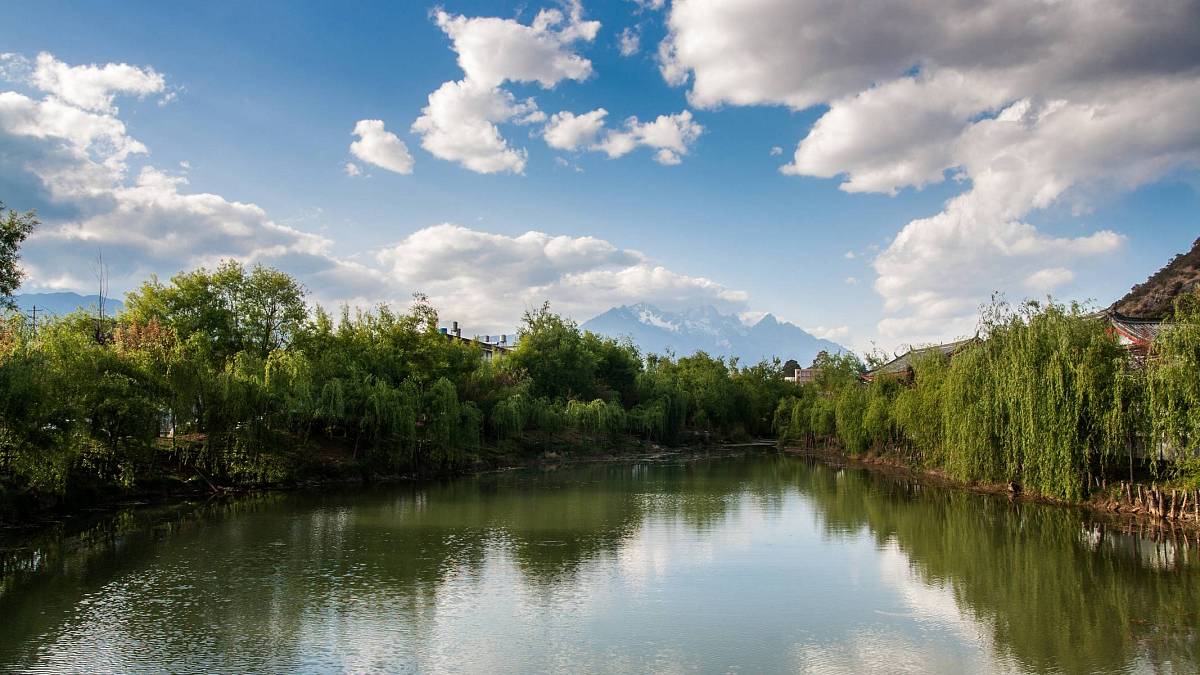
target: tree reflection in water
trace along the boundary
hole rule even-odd
[[[737,599],[737,588],[698,588],[686,570],[719,566],[727,576],[703,576],[712,583],[805,584],[822,564],[835,570],[853,542],[873,541],[881,583],[920,602],[950,597],[946,607],[928,609],[980,627],[995,663],[1035,672],[1086,672],[1146,667],[1190,671],[1200,665],[1196,629],[1200,621],[1200,573],[1194,541],[1140,538],[1073,510],[932,487],[788,456],[752,455],[683,461],[595,464],[540,471],[517,471],[415,486],[260,495],[206,504],[126,511],[75,532],[51,531],[4,547],[0,563],[0,667],[136,667],[151,664],[171,670],[262,670],[391,664],[399,658],[420,670],[451,662],[470,670],[527,648],[503,642],[505,622],[541,632],[523,638],[554,644],[543,667],[589,664],[599,669],[638,669],[637,651],[603,650],[585,641],[589,630],[645,637],[656,658],[685,662],[705,653],[703,642],[688,642],[662,624],[662,615],[681,623],[726,620],[745,664],[779,666],[755,650],[796,651],[796,635],[821,629],[788,622],[820,620],[820,612],[769,617],[783,606],[708,608],[714,597]],[[772,526],[813,529],[817,548],[790,549]],[[688,584],[685,597],[654,594],[671,580]],[[337,649],[355,651],[360,661],[330,660]],[[761,621],[761,631],[733,625],[748,618]],[[734,562],[759,576],[742,579]],[[455,653],[458,644],[470,644],[472,655]],[[610,603],[590,618],[575,615]]]

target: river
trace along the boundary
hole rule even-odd
[[[1195,539],[1139,536],[1077,510],[917,484],[906,479],[769,452],[734,456],[591,464],[506,472],[426,484],[262,494],[216,502],[125,510],[80,529],[3,542],[0,558],[0,671],[270,671],[754,673],[1195,672],[1200,668],[1200,562]]]

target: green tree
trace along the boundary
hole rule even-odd
[[[12,295],[20,285],[24,275],[18,264],[20,246],[39,223],[33,211],[22,213],[5,208],[4,202],[0,202],[0,309],[5,308],[11,309],[15,307]]]
[[[525,313],[517,347],[509,357],[513,366],[521,369],[530,376],[534,396],[545,396],[555,399],[589,399],[595,390],[595,376],[600,360],[599,355],[588,346],[576,323],[550,311],[549,303],[545,303],[542,307]]]
[[[216,361],[223,362],[242,350],[248,350],[265,359],[272,351],[288,345],[300,330],[307,317],[303,286],[288,274],[256,264],[248,273],[242,264],[230,259],[211,272],[204,268],[175,275],[167,285],[153,279],[127,295],[126,311],[129,321],[145,324],[154,318],[173,328],[184,341],[195,335],[202,335]]]

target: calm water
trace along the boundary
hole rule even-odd
[[[1196,672],[1200,664],[1200,569],[1195,542],[1143,539],[1091,521],[1075,511],[933,488],[790,457],[751,455],[700,460],[586,465],[550,471],[514,472],[428,485],[335,492],[275,494],[223,503],[125,513],[71,536],[50,533],[8,546],[0,560],[0,670],[108,671],[703,672]]]

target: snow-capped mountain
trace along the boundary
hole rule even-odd
[[[818,338],[794,324],[782,322],[769,313],[752,325],[748,325],[735,315],[722,313],[710,306],[695,308],[677,312],[667,312],[641,302],[635,305],[615,307],[582,324],[583,329],[611,337],[629,337],[646,353],[663,353],[669,349],[682,356],[701,350],[715,356],[738,356],[745,364],[778,357],[782,360],[794,359],[806,367],[820,351],[848,351],[843,347],[830,341]]]

